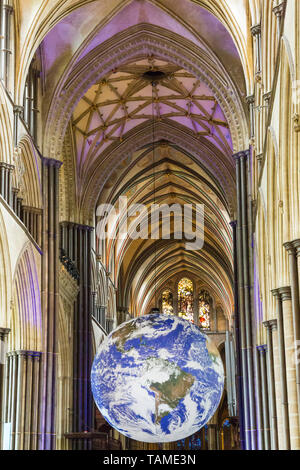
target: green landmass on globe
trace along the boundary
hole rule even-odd
[[[193,384],[195,379],[191,374],[187,373],[182,370],[177,366],[173,364],[174,369],[176,369],[172,375],[170,376],[168,380],[162,383],[157,382],[150,385],[150,388],[155,394],[156,422],[158,422],[164,417],[170,414],[170,412],[163,412],[161,415],[159,412],[159,406],[163,404],[169,405],[171,409],[175,409],[178,405],[181,399],[185,397]],[[165,364],[169,366],[168,361],[164,361],[168,364]]]

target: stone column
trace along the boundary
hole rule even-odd
[[[278,290],[281,296],[282,306],[282,311],[284,327],[285,355],[288,399],[289,427],[290,425],[290,446],[292,450],[300,450],[299,420],[298,413],[297,391],[296,374],[295,348],[294,339],[294,328],[293,321],[292,302],[291,287],[283,287]]]
[[[251,28],[251,33],[254,38],[256,46],[256,75],[259,75],[261,72],[261,57],[262,59],[261,52],[261,25],[259,24],[255,25]]]
[[[250,116],[250,136],[252,140],[255,136],[255,113],[254,109],[255,101],[255,96],[253,95],[249,95],[246,99],[249,108]]]
[[[91,277],[92,273],[91,242],[92,227],[77,224],[70,222],[65,222],[61,224],[61,246],[67,254],[75,263],[79,272],[79,285],[80,289],[75,306],[74,326],[73,377],[74,384],[73,387],[73,432],[79,432],[92,431],[94,427],[93,418],[94,403],[91,390],[90,377],[90,373],[92,365],[92,314],[93,310],[92,299],[92,288]],[[79,440],[73,440],[73,450],[90,450],[92,445],[92,440]]]
[[[5,407],[3,416],[4,422],[11,424],[11,450],[37,450],[37,445],[38,428],[37,423],[37,411],[39,380],[39,361],[41,353],[30,351],[15,351],[7,354],[7,361],[6,392]]]
[[[298,295],[300,299],[300,239],[293,241],[293,245],[296,251],[297,268],[298,284]]]
[[[22,214],[21,219],[24,224],[30,233],[37,243],[39,245],[41,245],[41,240],[42,232],[41,234],[42,226],[42,210],[37,208],[22,205]]]
[[[277,418],[276,395],[275,383],[274,366],[274,354],[273,333],[277,328],[277,320],[271,320],[263,323],[267,330],[267,369],[268,385],[269,407],[269,418],[271,430],[271,450],[278,450],[278,427]]]
[[[17,202],[18,198],[19,190],[18,188],[12,188],[12,207],[13,211],[17,214]]]
[[[251,283],[251,269],[249,241],[248,193],[247,188],[247,162],[250,154],[249,150],[237,153],[234,157],[236,162],[237,196],[238,216],[237,241],[238,263],[239,300],[240,322],[240,334],[241,340],[242,362],[243,394],[246,450],[256,450],[256,412],[254,384],[253,350],[252,327],[252,322]]]
[[[281,3],[273,8],[273,12],[275,15],[277,19],[277,32],[278,40],[280,40],[281,34],[282,24],[282,20],[284,16],[286,8],[286,0],[283,0]]]
[[[234,264],[234,297],[235,301],[234,322],[235,333],[236,355],[236,383],[238,407],[238,411],[240,434],[241,449],[245,449],[245,437],[244,418],[243,389],[243,381],[241,373],[242,371],[241,348],[241,342],[240,319],[239,296],[239,282],[238,259],[237,221],[230,222],[233,232],[233,242]]]
[[[290,450],[290,434],[289,411],[288,402],[287,379],[286,359],[285,350],[285,340],[284,327],[283,316],[282,299],[280,289],[272,290],[272,294],[276,297],[277,309],[278,342],[279,358],[280,367],[281,387],[282,409],[283,434],[284,438],[283,446],[284,450]]]
[[[293,318],[294,344],[294,355],[296,376],[297,398],[297,403],[298,421],[300,418],[300,362],[298,358],[298,349],[300,345],[300,314],[299,291],[298,266],[297,265],[297,246],[299,246],[299,252],[300,250],[300,240],[284,244],[284,246],[288,252],[289,256],[289,265],[291,285],[292,308]]]
[[[4,162],[0,162],[0,194],[8,204],[11,204],[12,194],[11,176],[14,169],[14,166]]]
[[[266,450],[271,450],[270,439],[270,427],[269,404],[268,390],[267,367],[267,345],[262,345],[258,347],[260,363],[261,390],[262,406],[263,426],[262,431],[263,429],[263,440],[264,444],[263,449]]]
[[[1,54],[0,71],[2,80],[4,81],[5,87],[8,87],[10,58],[12,52],[11,49],[11,24],[12,20],[11,17],[13,13],[13,8],[7,0],[3,0],[2,4],[1,19],[2,23],[1,32],[2,37],[1,40],[1,48],[0,52]]]
[[[257,346],[256,351],[255,357],[256,383],[256,394],[257,416],[257,431],[258,435],[257,444],[257,450],[265,450],[264,433],[263,409],[262,392],[263,394],[262,385],[261,369],[259,348],[262,346]]]
[[[6,328],[0,328],[0,448],[2,448],[2,428],[4,420],[5,407],[6,397],[6,379],[5,381],[6,373],[6,362],[7,344],[7,340],[10,330]]]
[[[218,450],[217,441],[217,425],[215,424],[208,424],[208,450]]]
[[[42,259],[42,280],[41,297],[43,321],[42,353],[40,373],[41,389],[39,404],[39,441],[38,448],[41,450],[51,450],[55,449],[56,440],[55,421],[56,386],[57,364],[57,353],[58,349],[57,340],[57,326],[59,306],[59,221],[59,170],[62,164],[60,161],[41,157],[42,163],[43,220],[42,243],[43,256]]]

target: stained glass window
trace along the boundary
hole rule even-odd
[[[167,290],[163,292],[162,297],[162,312],[163,314],[167,314],[169,315],[174,313],[173,306],[173,295],[171,291]]]
[[[194,305],[193,282],[187,278],[183,278],[178,284],[178,315],[183,318],[193,323],[194,323],[194,311],[193,307]]]
[[[199,325],[201,328],[208,329],[210,328],[210,296],[208,292],[204,290],[200,292],[199,299]]]

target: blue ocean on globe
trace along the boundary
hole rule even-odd
[[[209,338],[198,327],[183,319],[172,315],[152,314],[147,316],[135,318],[121,325],[109,335],[101,345],[92,367],[91,380],[94,399],[102,415],[112,427],[129,438],[142,442],[153,443],[173,442],[187,437],[195,433],[207,423],[214,414],[220,402],[224,386],[224,371],[222,361],[217,349]]]

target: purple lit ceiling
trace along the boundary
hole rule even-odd
[[[78,169],[83,173],[86,160],[90,162],[99,156],[103,150],[116,141],[121,141],[128,131],[143,123],[155,120],[155,125],[164,120],[174,121],[194,132],[195,136],[203,136],[216,146],[223,153],[227,154],[232,152],[232,144],[228,125],[221,108],[209,88],[189,73],[179,67],[151,57],[145,60],[119,67],[103,80],[92,87],[81,100],[74,111],[72,124],[77,146]],[[155,87],[144,77],[144,73],[150,70],[158,70],[164,73],[164,77]]]

